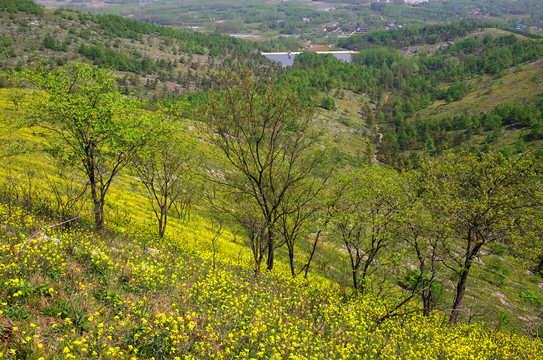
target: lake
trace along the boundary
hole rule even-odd
[[[286,53],[263,53],[261,54],[272,60],[277,62],[281,62],[284,67],[288,66],[292,66],[296,55],[300,52],[292,52],[290,56]],[[316,52],[322,54],[331,54],[340,60],[347,62],[351,62],[351,55],[355,52],[351,51],[344,51],[340,52]]]

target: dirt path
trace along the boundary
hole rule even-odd
[[[379,140],[378,142],[380,145],[384,136],[383,133],[380,132],[380,128],[378,123],[375,124],[377,131],[378,136],[379,134]],[[378,149],[376,147],[376,149],[374,152],[374,159],[373,159],[376,163],[380,163],[381,162],[377,160]],[[387,102],[389,98],[389,95],[385,93],[384,102]]]
[[[379,144],[381,143],[384,136],[380,131],[379,125],[376,123],[375,125],[377,129],[377,132],[379,136]],[[379,163],[380,163],[377,158],[378,151],[377,147],[374,152],[374,156],[373,158],[374,162]]]

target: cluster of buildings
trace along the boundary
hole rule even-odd
[[[315,30],[327,32],[328,34],[335,33],[339,35],[347,34],[362,33],[367,33],[371,28],[367,26],[359,26],[359,22],[355,20],[351,21],[344,21],[340,24],[341,23],[335,21],[331,21],[321,25]],[[407,26],[407,24],[396,24],[395,22],[391,22],[385,25],[380,29],[398,29],[403,28]],[[303,22],[308,22],[313,18],[309,17],[303,17]]]
[[[523,30],[529,27],[528,26],[528,25],[520,23],[515,26],[515,30]],[[533,32],[540,31],[541,29],[539,27],[535,26],[530,26],[529,29]]]
[[[341,25],[350,30],[344,29],[340,27],[338,22],[329,22],[325,24],[321,25],[323,32],[342,34],[346,33],[351,34],[355,32],[358,33],[367,33],[371,28],[366,26],[360,27],[358,21],[352,20],[354,21],[343,21]]]
[[[389,29],[397,29],[402,28],[407,26],[407,24],[397,24],[393,22],[388,23],[390,24],[385,25],[385,27],[384,28],[388,30]]]

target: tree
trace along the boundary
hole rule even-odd
[[[326,189],[329,184],[331,175],[336,166],[332,166],[320,177],[304,179],[302,186],[298,187],[297,191],[288,193],[280,205],[279,212],[281,215],[278,219],[278,228],[282,238],[282,242],[278,245],[286,244],[287,248],[288,258],[292,277],[296,277],[300,273],[304,272],[304,278],[306,278],[320,239],[322,234],[326,229],[331,219],[335,205],[339,199],[339,194],[334,195],[327,193]],[[300,242],[305,242],[308,254],[300,270],[296,270],[296,259],[295,255],[300,247],[304,247]]]
[[[525,156],[506,158],[500,153],[494,154],[489,153],[478,155],[464,153],[458,154],[448,153],[443,158],[426,160],[420,170],[425,195],[426,205],[447,229],[447,252],[458,276],[452,309],[449,320],[452,325],[457,323],[471,268],[476,258],[480,256],[482,247],[494,242],[523,242],[525,237],[531,236],[532,232],[525,230],[530,226],[538,223],[538,214],[541,210],[541,183],[535,164],[535,159]]]
[[[328,110],[334,110],[336,109],[336,105],[334,100],[333,98],[329,96],[326,96],[322,98],[321,103],[321,107]]]
[[[172,207],[176,208],[180,214],[188,214],[194,193],[191,168],[195,165],[195,160],[193,148],[183,131],[182,125],[178,123],[169,124],[169,120],[165,128],[140,151],[135,156],[132,163],[141,181],[146,188],[149,200],[158,223],[158,233],[160,237],[164,237],[165,232],[168,221],[168,214]],[[162,123],[167,117],[174,116],[179,110],[173,111],[167,110],[162,117]]]
[[[0,197],[2,197],[4,202],[8,204],[8,216],[11,217],[17,190],[16,190],[20,184],[16,179],[16,178],[13,166],[16,161],[16,157],[25,153],[28,152],[28,145],[23,141],[9,137],[0,139],[0,169],[6,169],[3,171],[7,172],[7,178],[5,183],[0,183]],[[7,130],[14,130],[8,127]],[[5,131],[8,135],[10,131]]]
[[[443,287],[438,279],[444,268],[442,264],[446,257],[446,229],[435,212],[431,212],[424,204],[431,203],[431,199],[424,199],[428,194],[423,189],[426,185],[424,179],[419,176],[420,172],[416,171],[404,174],[406,178],[405,194],[407,198],[407,206],[403,208],[399,219],[398,236],[406,243],[405,250],[409,253],[413,253],[413,258],[418,264],[417,268],[407,272],[402,286],[408,290],[414,291],[420,295],[423,306],[422,312],[423,316],[429,316],[443,292]]]
[[[138,110],[140,102],[131,98],[126,98],[114,88],[115,81],[108,71],[87,65],[72,64],[64,68],[52,71],[43,67],[32,70],[26,70],[19,74],[18,78],[34,87],[27,96],[26,117],[30,125],[38,126],[50,132],[50,144],[57,147],[55,153],[76,165],[86,176],[90,187],[94,213],[95,230],[100,234],[104,228],[104,207],[107,193],[114,179],[151,135],[153,128],[150,124],[150,117]]]
[[[272,271],[274,262],[274,252],[277,246],[277,221],[282,215],[280,205],[297,192],[304,179],[309,178],[323,158],[323,152],[313,146],[317,140],[316,133],[312,127],[313,113],[312,108],[303,106],[294,92],[285,85],[280,86],[272,81],[259,81],[254,74],[244,72],[236,74],[231,73],[222,80],[223,90],[212,95],[205,112],[205,133],[209,142],[215,145],[230,166],[220,171],[214,169],[208,170],[210,180],[220,184],[228,198],[221,208],[230,213],[246,231],[252,251],[256,272],[258,272],[263,259],[267,256],[267,269]]]
[[[352,173],[339,188],[342,195],[335,207],[335,214],[332,224],[348,257],[354,289],[363,294],[367,287],[368,278],[378,269],[374,266],[378,260],[382,266],[385,262],[384,253],[395,242],[395,231],[398,224],[398,216],[404,204],[401,178],[392,170],[378,166],[370,166]]]

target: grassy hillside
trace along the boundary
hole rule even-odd
[[[428,118],[432,117],[441,118],[445,116],[452,117],[466,113],[486,112],[501,104],[509,102],[524,103],[529,102],[533,99],[539,99],[543,94],[543,90],[540,85],[542,78],[543,61],[537,60],[538,61],[520,65],[511,69],[501,77],[483,76],[471,81],[472,88],[468,94],[461,100],[449,103],[442,101],[436,102],[418,114],[422,117]]]
[[[46,225],[20,209],[13,209],[11,218],[7,216],[7,210],[4,205],[1,209],[5,227],[2,236],[2,300],[0,318],[3,328],[3,338],[0,347],[1,357],[6,359],[37,358],[108,358],[113,359],[214,358],[223,359],[246,358],[300,359],[325,358],[446,358],[541,359],[542,347],[540,341],[496,331],[473,325],[463,325],[453,328],[441,325],[440,317],[423,318],[416,315],[378,321],[385,313],[387,304],[365,299],[342,299],[335,289],[315,280],[298,282],[271,275],[255,278],[241,267],[213,266],[196,252],[179,245],[175,238],[159,242],[139,233],[127,232],[98,239],[75,228],[67,232],[50,230],[29,239],[28,226],[40,228]],[[20,240],[15,240],[11,232],[17,232]]]
[[[81,204],[82,218],[62,226],[54,226],[59,220],[54,209],[54,187],[69,188],[81,183],[81,178],[57,167],[46,153],[33,152],[2,159],[3,200],[11,200],[0,207],[2,244],[0,321],[4,329],[0,349],[4,358],[147,358],[312,358],[457,358],[540,359],[542,346],[540,339],[511,334],[535,331],[539,323],[538,312],[542,304],[537,285],[539,276],[528,273],[503,251],[494,253],[475,265],[475,275],[468,291],[469,305],[463,319],[472,323],[449,327],[440,311],[428,318],[419,316],[417,302],[409,303],[398,315],[390,312],[406,294],[392,277],[388,297],[357,296],[348,289],[348,278],[340,270],[346,266],[346,254],[329,246],[321,246],[308,279],[291,279],[285,255],[281,253],[274,271],[255,277],[251,267],[250,255],[240,230],[228,221],[219,228],[218,219],[199,204],[189,218],[172,218],[166,239],[156,238],[153,217],[140,184],[127,172],[115,183],[107,208],[107,232],[99,237],[88,231],[87,205]],[[4,127],[3,150],[16,149],[16,144],[24,142],[30,150],[44,140],[38,129],[15,129],[6,127],[19,114],[10,98],[11,90],[2,90],[1,102]],[[340,110],[334,113],[321,113],[322,120],[328,116],[325,141],[339,142],[354,141],[356,126],[341,119],[341,113],[355,111],[339,100]],[[442,281],[446,289],[451,290],[452,282]],[[440,301],[449,302],[448,293]],[[354,97],[347,92],[345,101]]]

